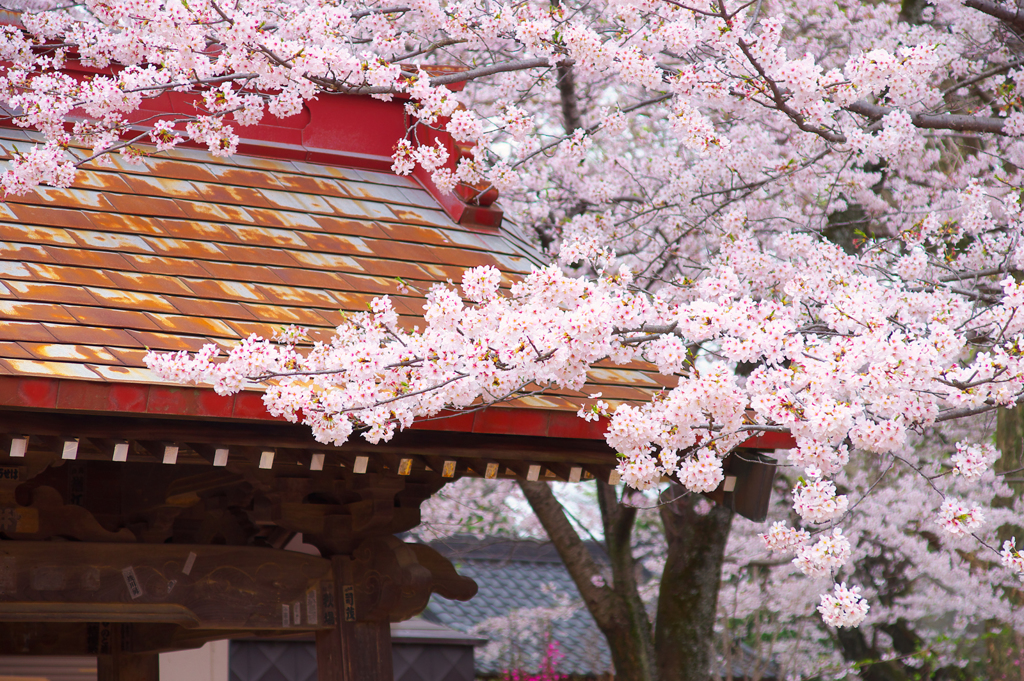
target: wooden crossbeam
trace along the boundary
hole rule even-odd
[[[244,546],[110,544],[78,542],[62,543],[58,552],[51,542],[0,541],[0,620],[11,622],[142,622],[165,623],[201,629],[308,630],[323,628],[323,605],[308,610],[307,603],[317,603],[332,578],[330,562],[317,556]],[[286,623],[281,614],[285,605],[292,614]]]

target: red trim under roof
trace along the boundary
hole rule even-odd
[[[243,392],[230,396],[220,396],[209,388],[81,381],[55,378],[0,376],[0,407],[62,411],[74,411],[170,417],[194,417],[216,419],[285,420],[266,411],[261,393]],[[572,412],[492,406],[478,411],[466,412],[448,412],[443,416],[417,422],[411,427],[416,430],[603,440],[608,420],[587,422]],[[742,446],[761,449],[786,449],[796,446],[791,435],[779,433],[766,433],[748,440]]]

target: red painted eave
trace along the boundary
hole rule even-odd
[[[0,376],[0,407],[24,409],[148,416],[212,419],[285,420],[270,414],[263,403],[261,393],[243,392],[230,396],[219,396],[210,388],[133,384],[105,383],[52,378]],[[489,407],[478,411],[452,412],[416,422],[411,428],[418,430],[597,440],[604,440],[607,420],[587,422],[571,412],[535,409]],[[744,442],[744,446],[761,449],[786,449],[796,446],[791,435],[780,433],[766,433]]]

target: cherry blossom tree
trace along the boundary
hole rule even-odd
[[[908,473],[942,536],[969,538],[1011,573],[1024,574],[1023,536],[992,544],[983,533],[997,515],[900,453],[915,433],[1015,405],[1024,391],[1021,187],[1024,76],[1023,21],[1015,6],[992,0],[912,0],[874,3],[767,0],[520,2],[415,0],[404,4],[307,0],[89,0],[83,3],[15,8],[21,21],[0,31],[0,98],[14,124],[36,131],[40,142],[0,177],[7,194],[43,183],[67,186],[81,164],[118,153],[131,158],[189,141],[231,155],[247,125],[297,113],[309,98],[348,94],[409,97],[410,130],[395,144],[394,171],[424,170],[441,190],[502,191],[508,208],[560,262],[509,283],[488,267],[467,271],[461,283],[431,289],[420,330],[403,328],[386,296],[341,326],[332,342],[308,344],[298,329],[274,339],[249,338],[227,352],[212,345],[196,355],[150,355],[149,366],[169,379],[212,383],[223,394],[260,382],[270,411],[308,424],[319,441],[342,444],[356,433],[375,443],[424,416],[516,398],[530,384],[580,391],[592,363],[644,360],[678,382],[645,404],[609,404],[595,394],[581,404],[581,418],[608,417],[607,443],[622,455],[618,470],[627,484],[644,491],[667,474],[692,493],[712,490],[722,479],[721,458],[758,432],[790,432],[797,440],[790,462],[805,471],[794,481],[791,502],[803,529],[776,525],[764,535],[772,550],[797,550],[801,571],[834,578],[815,607],[830,626],[852,627],[872,617],[865,584],[843,576],[858,529],[857,473],[894,466]],[[943,463],[958,481],[985,482],[995,454],[989,443],[965,440]],[[198,113],[143,120],[137,113],[145,100],[172,91],[194,100]],[[438,127],[473,149],[457,162],[443,147],[419,142]],[[463,71],[430,76],[430,64],[462,64]]]

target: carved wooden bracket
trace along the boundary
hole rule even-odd
[[[340,617],[349,621],[403,621],[420,613],[426,607],[432,592],[453,600],[467,601],[476,594],[478,587],[472,579],[458,575],[453,565],[436,551],[425,545],[406,543],[393,536],[384,536],[363,540],[351,558],[337,556],[334,561],[339,593],[337,597]]]

